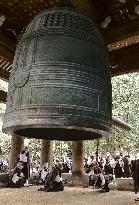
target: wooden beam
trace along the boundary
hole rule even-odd
[[[132,37],[136,35],[139,35],[139,19],[137,20],[135,20],[128,23],[124,25],[126,26],[116,27],[107,27],[107,28],[102,30],[101,28],[101,31],[105,40],[107,44],[113,43],[124,39],[127,38]]]
[[[10,72],[9,72],[5,70],[1,69],[0,72],[0,79],[7,81],[9,80]]]
[[[0,102],[5,103],[6,103],[7,97],[7,92],[6,92],[2,90],[0,90]]]
[[[10,158],[10,170],[11,170],[16,166],[19,161],[19,155],[24,148],[24,137],[17,135],[14,133],[12,134],[11,143]]]
[[[49,169],[51,169],[53,165],[53,141],[48,140],[44,139],[42,139],[41,142],[41,155],[40,157],[41,161],[40,159],[41,164],[41,168],[47,161]]]
[[[114,117],[112,117],[112,121],[113,125],[114,125],[123,129],[127,130],[131,130],[132,128],[132,126],[131,126],[125,122],[118,118]]]
[[[13,61],[14,56],[16,47],[15,43],[14,43],[11,41],[7,39],[7,38],[0,34],[0,55],[1,55],[7,58],[12,61]]]
[[[92,0],[83,0],[85,1],[77,0],[72,0],[72,5],[73,3],[74,8],[78,10],[93,20],[93,21],[98,23],[99,25],[103,20],[103,15],[96,6]]]
[[[111,75],[112,77],[115,76],[124,74],[134,72],[139,72],[139,44],[136,44],[134,45],[110,52],[110,64],[112,65],[111,68]]]
[[[2,26],[6,18],[6,16],[2,14],[0,14],[0,28]]]
[[[73,181],[75,186],[81,185],[85,185],[84,182],[83,178],[84,164],[84,145],[85,147],[84,141],[73,141],[72,144],[72,173]]]

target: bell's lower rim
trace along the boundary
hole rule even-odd
[[[109,131],[105,131],[100,129],[96,129],[83,127],[71,126],[52,126],[28,125],[29,126],[23,125],[20,125],[16,126],[7,128],[3,128],[3,132],[4,132],[11,135],[15,134],[29,138],[43,139],[50,140],[69,141],[88,140],[90,140],[102,138],[109,138],[112,136],[110,128]]]

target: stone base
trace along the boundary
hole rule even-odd
[[[121,190],[126,191],[134,191],[134,182],[132,178],[117,178],[113,180],[109,185],[110,189],[115,190],[120,190],[123,191]]]
[[[71,173],[62,173],[62,177],[64,182],[65,182],[65,185],[73,186],[74,184],[74,180]],[[83,184],[85,186],[89,186],[89,175],[86,174],[82,176]]]
[[[134,191],[134,182],[132,178],[117,178],[113,180],[109,185],[110,189],[113,190]],[[64,182],[65,182],[65,185],[72,186],[74,186],[74,183],[73,178],[71,173],[62,173],[62,177]],[[9,174],[7,173],[0,173],[0,188],[5,187],[7,187],[9,176]],[[83,177],[84,185],[89,186],[89,176],[90,175],[87,174],[83,175]],[[32,180],[33,176],[39,177],[37,173],[33,173],[32,175],[31,173],[30,183],[32,183]]]
[[[7,187],[9,178],[9,174],[7,173],[0,173],[0,188],[4,188]]]
[[[113,180],[109,185],[110,189],[113,190],[117,190],[130,191],[134,191],[134,182],[132,178],[117,178]],[[63,180],[67,183],[66,184],[70,186],[70,185],[74,185],[72,178],[72,174],[70,173],[62,173]],[[90,175],[86,174],[84,176],[85,185],[88,186],[89,186],[89,176]]]

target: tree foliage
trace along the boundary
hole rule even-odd
[[[139,148],[139,73],[133,73],[135,74],[130,74],[117,77],[112,80],[113,90],[113,115],[116,116],[120,118],[132,126],[132,131],[128,132],[123,131],[125,130],[117,129],[119,128],[113,130],[113,138],[118,141],[119,139],[119,143],[120,147],[129,151],[137,151]]]
[[[3,159],[8,161],[10,159],[10,155],[11,141],[9,135],[8,138],[5,134],[5,136],[0,142],[0,159]]]
[[[139,73],[133,73],[135,74],[121,75],[123,76],[114,77],[112,80],[112,86],[113,112],[113,116],[115,116],[121,119],[131,125],[134,128],[130,131],[126,131],[121,129],[117,127],[113,127],[112,132],[112,137],[111,139],[101,140],[100,141],[99,151],[103,153],[108,152],[114,153],[116,149],[117,150],[122,151],[124,150],[130,152],[136,152],[139,148]],[[91,145],[92,146],[92,150],[95,150],[96,145],[96,141],[86,144],[86,150],[91,149]]]

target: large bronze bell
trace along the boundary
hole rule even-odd
[[[31,22],[26,29],[17,47],[13,65],[10,77],[9,89],[8,93],[7,104],[3,127],[3,131],[7,133],[12,131],[19,135],[31,138],[41,138],[53,140],[84,140],[98,138],[110,135],[112,108],[112,99],[111,82],[108,61],[107,50],[103,40],[95,24],[87,17],[71,8],[56,8],[51,10],[46,10],[37,15]]]

